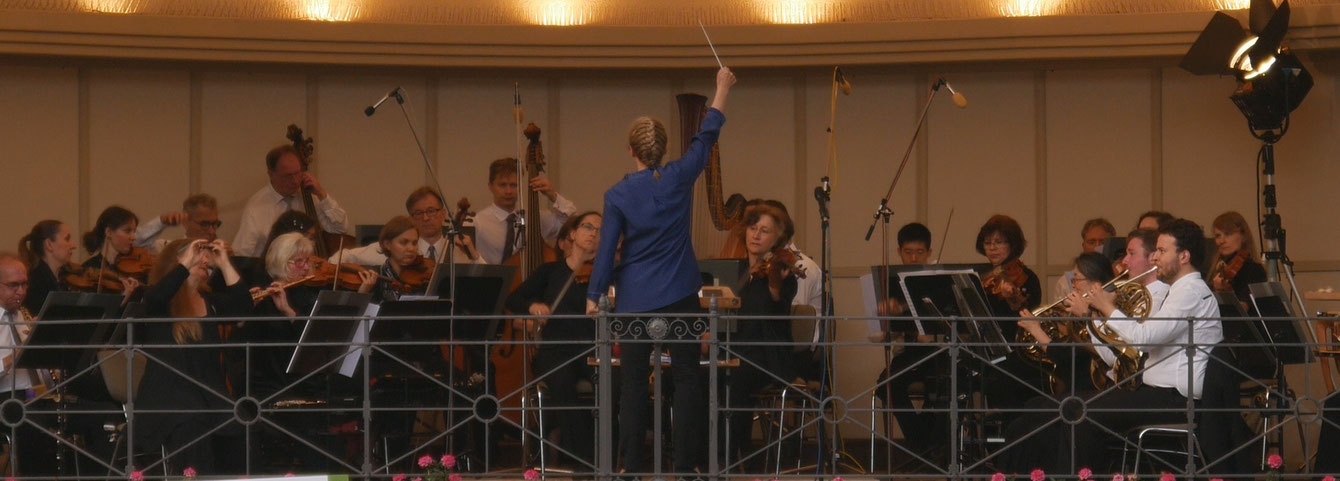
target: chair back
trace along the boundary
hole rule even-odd
[[[817,310],[813,306],[806,304],[792,305],[790,313],[793,317],[791,326],[792,340],[796,343],[793,350],[798,353],[813,349],[815,340],[821,337],[816,335],[822,324],[818,322]]]

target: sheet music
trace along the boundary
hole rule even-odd
[[[884,328],[880,319],[878,319],[878,311],[877,306],[879,297],[876,294],[873,278],[873,273],[860,276],[859,280],[862,292],[863,304],[867,318],[867,333],[870,339],[883,339],[884,335]]]
[[[348,377],[353,377],[359,361],[362,359],[362,347],[359,346],[366,341],[368,335],[375,324],[375,318],[379,311],[379,304],[373,303],[369,303],[364,313],[365,319],[361,320],[359,328],[356,330],[346,356],[340,363],[339,374]]]

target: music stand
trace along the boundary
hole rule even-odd
[[[436,293],[440,299],[455,299],[454,315],[497,315],[502,312],[507,292],[517,271],[517,267],[513,265],[462,264],[457,266],[455,293],[450,292],[449,283],[440,283]],[[497,337],[499,321],[495,319],[486,323],[468,323],[452,327],[452,332],[457,338],[472,339],[492,339]]]
[[[426,342],[453,338],[459,334],[455,333],[457,324],[450,316],[452,305],[451,301],[436,299],[387,301],[380,305],[377,318],[371,329],[371,339],[374,343],[381,342]],[[386,351],[406,362],[411,362],[442,359],[437,346],[433,344],[406,345],[384,345]],[[441,316],[435,319],[396,319],[396,317],[412,317]]]
[[[935,265],[895,265],[883,266],[875,265],[871,266],[872,275],[877,281],[886,270],[889,276],[883,283],[887,290],[883,294],[889,299],[894,299],[908,306],[912,315],[916,317],[918,311],[906,301],[907,297],[901,276],[904,273],[913,273],[917,276],[927,273],[936,272],[942,273],[957,272],[974,272],[981,273],[990,269],[990,264],[939,264]],[[912,282],[927,282],[939,285],[938,289],[945,289],[937,296],[932,297],[943,308],[947,307],[946,303],[955,302],[947,287],[953,283],[944,279],[937,281],[926,281],[916,280]],[[926,334],[924,327],[919,321],[914,321],[912,328],[897,330],[909,334],[916,333]],[[948,330],[944,329],[933,333],[938,334],[946,334]],[[882,326],[885,331],[892,330],[887,326]],[[925,288],[936,289],[934,285]],[[879,290],[879,283],[874,288]],[[952,312],[958,312],[955,308]]]
[[[704,276],[704,285],[723,286],[738,288],[747,274],[748,270],[748,259],[727,258],[725,259],[702,259],[697,261],[699,270]],[[708,282],[707,276],[710,276],[712,283]]]
[[[15,367],[25,369],[58,369],[73,371],[90,364],[95,360],[96,351],[109,342],[112,327],[109,323],[87,322],[35,322],[27,339],[15,360]],[[48,295],[38,316],[38,320],[49,321],[95,321],[114,317],[120,309],[122,296],[118,294],[103,294],[68,292],[53,292]],[[50,347],[28,350],[27,347]]]
[[[1254,344],[1250,346],[1233,346],[1229,348],[1236,358],[1238,367],[1251,377],[1258,379],[1273,379],[1277,377],[1279,366],[1276,350],[1266,340],[1263,322],[1260,318],[1254,317],[1245,311],[1238,297],[1232,292],[1214,292],[1220,311],[1224,342],[1236,344]]]
[[[907,304],[908,308],[914,317],[923,317],[923,313],[933,313],[946,320],[938,326],[935,333],[956,334],[962,341],[980,345],[972,348],[993,364],[1002,361],[1011,351],[995,322],[985,318],[992,317],[977,271],[973,268],[948,270],[940,269],[899,272],[899,282],[903,290],[904,298],[916,300]],[[958,330],[951,329],[946,318],[961,317],[963,322]],[[925,334],[927,326],[917,319],[916,323],[919,333]]]
[[[1301,364],[1311,362],[1311,353],[1306,344],[1310,338],[1304,321],[1291,321],[1279,320],[1268,322],[1263,320],[1269,318],[1294,317],[1285,289],[1279,281],[1255,283],[1249,285],[1251,301],[1257,312],[1263,319],[1261,326],[1265,340],[1273,345],[1280,362],[1284,364]]]
[[[312,309],[311,316],[306,322],[286,370],[289,374],[305,374],[315,371],[332,360],[350,354],[350,343],[354,342],[355,336],[360,328],[371,299],[370,295],[347,291],[321,291]],[[338,371],[341,363],[334,363],[326,369]],[[341,345],[310,345],[313,344],[333,344],[337,342]]]

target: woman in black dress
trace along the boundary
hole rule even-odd
[[[1212,224],[1218,259],[1215,263],[1208,278],[1214,291],[1235,293],[1244,310],[1251,316],[1256,316],[1255,309],[1250,303],[1250,284],[1267,281],[1267,273],[1257,258],[1254,239],[1249,225],[1242,215],[1231,210],[1216,217]]]
[[[310,315],[321,287],[296,285],[283,289],[283,285],[302,279],[312,274],[314,243],[300,232],[289,232],[278,236],[266,246],[265,269],[271,282],[267,287],[251,287],[252,296],[266,295],[253,309],[256,317],[296,317]],[[304,319],[247,322],[241,329],[242,339],[258,343],[291,343],[284,345],[251,348],[249,395],[263,399],[275,394],[300,376],[287,374],[287,367],[304,325]],[[305,392],[287,391],[283,397],[304,396]]]
[[[774,345],[730,345],[731,352],[740,359],[740,366],[729,373],[729,384],[720,388],[729,409],[721,422],[727,429],[724,452],[728,454],[725,467],[751,452],[750,439],[754,394],[770,387],[788,385],[796,375],[792,361],[792,339],[791,323],[784,319],[754,319],[739,319],[736,332],[729,337],[732,342],[769,343]],[[797,275],[807,275],[795,271],[785,260],[785,249],[794,233],[794,225],[785,211],[763,204],[751,208],[745,215],[745,244],[751,273],[737,294],[741,301],[740,316],[790,316],[792,301],[798,289]]]
[[[577,383],[583,379],[590,379],[593,370],[584,363],[594,340],[594,321],[588,318],[556,319],[525,320],[527,331],[539,331],[538,338],[547,341],[574,341],[562,344],[540,344],[532,364],[535,376],[543,376],[546,385],[543,414],[546,426],[558,429],[561,439],[557,446],[575,455],[573,466],[578,468],[593,463],[593,426],[590,409],[577,410]],[[543,264],[507,297],[506,307],[513,312],[527,312],[535,316],[585,314],[585,299],[591,267],[599,240],[602,216],[595,212],[587,212],[568,219],[560,229],[557,242],[565,256],[562,260]]]
[[[43,220],[34,225],[30,232],[21,239],[19,252],[29,267],[29,288],[23,306],[36,316],[39,312],[49,292],[67,290],[60,279],[70,263],[77,245],[73,239],[72,229],[66,224],[57,220]]]
[[[160,446],[169,453],[182,450],[171,458],[171,466],[178,468],[188,466],[205,473],[217,473],[226,466],[225,460],[241,451],[240,440],[235,437],[237,424],[232,422],[230,412],[234,407],[224,379],[218,349],[184,347],[191,344],[219,344],[217,321],[206,320],[213,317],[237,317],[249,315],[253,307],[250,293],[229,260],[224,242],[182,239],[171,243],[164,249],[150,276],[151,284],[144,297],[147,317],[194,319],[171,322],[144,322],[135,332],[135,343],[171,347],[146,347],[145,352],[153,359],[147,364],[136,402],[136,445],[155,453]],[[207,284],[211,268],[219,270],[227,287],[222,292],[203,292],[201,288]],[[145,410],[223,410],[218,413],[154,413]],[[210,435],[192,444],[199,437],[212,431]]]
[[[91,256],[82,265],[87,269],[92,269],[102,272],[109,272],[120,278],[125,296],[131,300],[137,289],[148,281],[148,272],[119,272],[116,267],[121,256],[141,256],[152,262],[153,256],[146,249],[134,246],[138,224],[138,218],[134,213],[122,207],[113,205],[105,209],[99,216],[93,229],[82,236],[82,245]]]

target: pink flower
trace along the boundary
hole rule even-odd
[[[143,472],[138,470],[131,472],[129,477],[130,481],[143,481],[144,477]]]
[[[393,476],[392,481],[404,481],[408,478],[407,477],[404,473],[400,473]]]
[[[1209,481],[1225,481],[1221,478],[1213,478]]]
[[[1172,473],[1168,472],[1163,472],[1160,478],[1160,481],[1176,481],[1175,477]]]
[[[426,455],[418,458],[417,465],[421,468],[426,468],[432,465],[435,460],[430,456]]]
[[[834,476],[833,481],[843,481],[843,478],[839,477],[835,477]]]
[[[456,459],[453,455],[449,454],[445,454],[441,457],[440,462],[445,468],[450,469],[455,467],[457,463]]]
[[[1033,469],[1030,474],[1030,481],[1044,481],[1046,478],[1046,474],[1043,470],[1039,469]]]
[[[411,481],[423,481],[423,478],[421,477],[416,477]]]
[[[1093,474],[1090,468],[1086,467],[1082,467],[1078,472],[1078,476],[1081,481],[1086,481],[1091,479]]]
[[[1273,469],[1277,469],[1281,468],[1283,464],[1283,460],[1281,456],[1277,454],[1271,454],[1267,459],[1267,463],[1269,467]]]
[[[1120,473],[1117,473],[1112,476],[1112,481],[1125,481],[1125,479],[1124,475]]]
[[[534,481],[540,478],[538,471],[532,468],[525,471],[523,476],[526,481]]]
[[[293,473],[293,472],[289,472],[284,475],[285,478],[292,478],[297,476]]]
[[[1335,481],[1336,478],[1335,477],[1330,475],[1327,475],[1323,477],[1321,481]]]
[[[449,481],[461,481],[463,480],[463,476],[459,473],[453,473],[448,477]]]
[[[189,479],[194,479],[197,475],[197,471],[192,467],[188,466],[182,471],[182,475]]]
[[[1005,481],[1006,478],[1004,474],[1000,472],[997,472],[991,476],[991,481]]]

